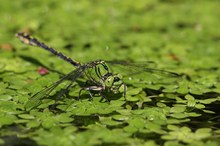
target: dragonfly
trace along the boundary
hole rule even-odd
[[[157,76],[170,77],[178,77],[179,74],[172,72],[148,67],[149,64],[155,64],[151,61],[147,62],[142,62],[136,63],[124,61],[108,61],[99,59],[99,60],[92,61],[85,63],[81,63],[73,59],[66,56],[62,53],[51,47],[50,47],[37,39],[25,33],[21,32],[16,34],[16,36],[23,44],[39,47],[50,52],[51,53],[74,66],[75,69],[54,83],[53,83],[35,94],[30,98],[25,105],[26,109],[30,110],[35,108],[42,104],[42,100],[50,95],[52,91],[65,81],[69,81],[65,88],[64,92],[63,92],[58,96],[63,96],[73,85],[76,80],[80,78],[85,78],[86,80],[85,84],[79,89],[78,100],[83,90],[88,92],[92,101],[94,92],[98,94],[103,99],[109,100],[105,97],[104,93],[108,92],[112,92],[114,94],[121,93],[126,101],[127,84],[124,80],[123,76],[119,73],[113,70],[111,66],[118,66],[122,71],[127,70],[128,72],[127,77],[133,76],[144,73],[144,77],[153,75]]]

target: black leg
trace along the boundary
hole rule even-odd
[[[123,83],[124,89],[124,93],[123,93],[125,101],[127,101],[126,97],[127,85],[126,87],[125,83]]]
[[[94,100],[93,99],[93,96],[91,92],[91,90],[87,90],[83,88],[81,88],[79,92],[78,99],[79,100],[80,100],[81,92],[84,90],[88,91],[90,96],[89,102],[90,101]]]
[[[90,97],[89,101],[93,101],[93,96],[90,90],[88,90]]]
[[[103,94],[102,95],[103,91],[100,91],[99,94],[101,97],[100,102],[101,102],[105,99],[109,104],[110,102]]]
[[[82,90],[86,90],[83,88],[81,88],[78,95],[78,100],[80,100],[80,98]]]

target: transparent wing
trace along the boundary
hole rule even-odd
[[[129,66],[137,67],[139,68],[142,67],[155,67],[156,65],[156,63],[152,61],[137,62],[133,62],[123,61],[105,61],[105,62],[110,64],[113,65]]]
[[[176,73],[173,72],[160,69],[157,69],[156,64],[156,63],[151,61],[145,62],[140,62],[134,63],[123,61],[106,61],[106,63],[108,63],[110,68],[111,68],[114,73],[120,74],[123,76],[123,80],[127,83],[131,83],[132,84],[136,83],[141,84],[139,83],[150,84],[159,84],[157,85],[171,84],[179,81],[182,79],[180,75]]]
[[[42,99],[49,96],[51,92],[63,82],[67,80],[69,80],[68,82],[68,86],[72,84],[78,77],[80,77],[85,69],[86,68],[78,68],[76,69],[65,76],[56,82],[52,84],[44,89],[40,91],[31,97],[31,99],[25,104],[25,108],[26,110],[30,110],[38,106],[42,103]]]

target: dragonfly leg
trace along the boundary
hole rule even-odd
[[[80,100],[81,92],[86,89],[82,88],[81,88],[78,94],[78,100]]]
[[[78,99],[79,100],[80,100],[81,92],[84,90],[88,91],[89,95],[90,95],[90,99],[88,100],[92,101],[93,99],[93,94],[92,96],[91,90],[86,90],[85,88],[81,88],[79,92]]]
[[[100,102],[101,102],[105,99],[109,104],[111,102],[101,93],[104,91],[100,91],[99,95],[101,96]]]
[[[94,100],[93,99],[93,96],[91,92],[92,91],[99,91],[100,92],[104,90],[104,87],[100,86],[88,86],[90,87],[81,88],[79,92],[78,99],[79,101],[80,96],[82,91],[85,90],[89,92],[90,97],[90,101]]]
[[[123,95],[125,100],[126,101],[127,101],[126,96],[127,87],[125,83],[123,83],[124,89]]]
[[[89,101],[93,101],[93,96],[91,92],[91,90],[88,90],[90,97]]]

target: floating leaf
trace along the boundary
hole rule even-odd
[[[35,119],[35,116],[28,114],[20,114],[19,117],[25,119]]]
[[[172,107],[170,110],[171,113],[181,113],[185,111],[186,109],[186,107],[182,106],[174,106],[176,107]]]
[[[125,121],[129,119],[129,117],[127,116],[118,115],[114,115],[113,118],[114,120],[121,121]]]
[[[0,127],[4,126],[5,125],[12,125],[10,124],[14,123],[14,121],[18,118],[14,115],[4,113],[0,113]]]

